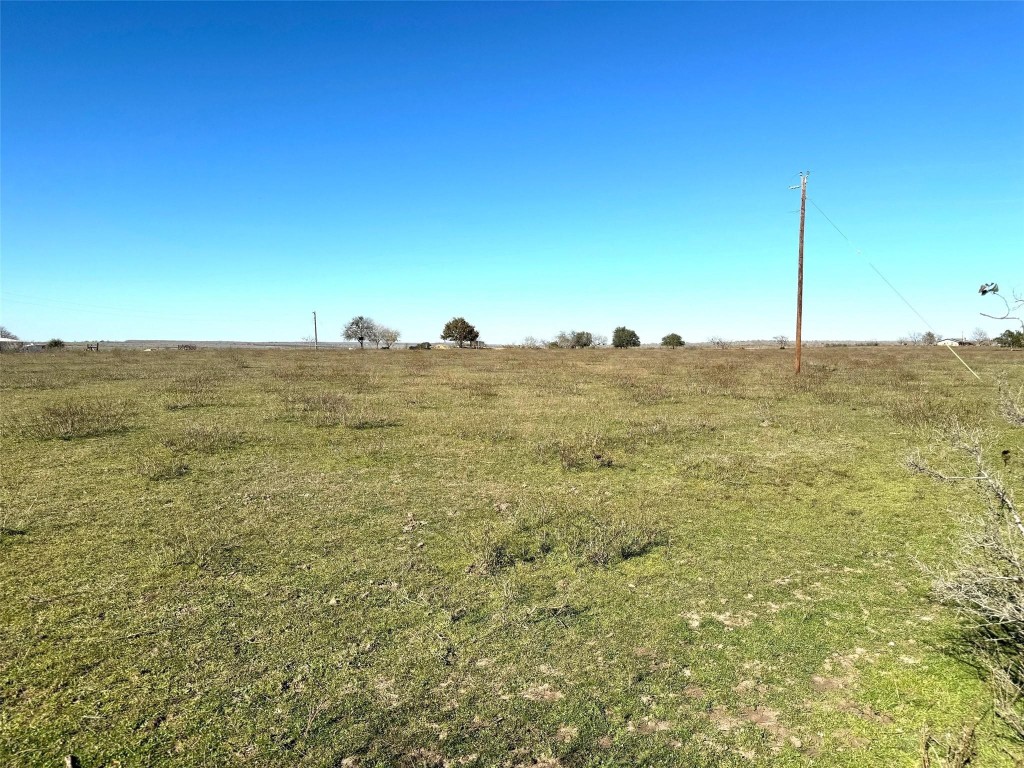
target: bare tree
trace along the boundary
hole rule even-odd
[[[364,348],[366,340],[376,341],[377,325],[371,318],[362,316],[356,316],[349,321],[342,333],[343,338],[352,341],[358,341],[360,348]]]
[[[785,349],[789,342],[789,337],[783,334],[773,336],[773,341],[778,344],[780,349]]]
[[[999,285],[993,282],[984,284],[979,288],[979,292],[982,296],[993,295],[1002,301],[1004,306],[1004,312],[1000,315],[984,313],[979,313],[985,317],[1000,320],[1012,320],[1020,323],[1022,332],[1024,329],[1024,297],[1014,292],[1012,299],[1008,299],[1003,295],[999,293]]]
[[[973,342],[977,344],[982,344],[990,340],[990,336],[987,331],[980,327],[976,327],[972,332],[970,337]]]
[[[718,336],[712,336],[708,338],[708,343],[718,349],[724,350],[729,347],[729,342],[722,337]]]
[[[383,326],[378,327],[379,344],[388,349],[396,343],[400,337],[400,332],[395,329]]]

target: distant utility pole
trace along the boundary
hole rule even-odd
[[[803,286],[804,240],[807,178],[810,172],[803,172],[801,176],[801,182],[800,186],[801,194],[798,254],[797,312],[796,317],[795,350],[795,373],[800,375],[801,369],[802,341],[802,308]],[[795,185],[790,189],[796,189]]]
[[[318,351],[317,321],[316,311],[311,312],[313,316],[314,334],[314,350]]]

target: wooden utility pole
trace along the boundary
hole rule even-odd
[[[313,315],[314,333],[314,351],[318,351],[317,321],[316,313],[314,310],[312,314]]]
[[[804,241],[806,193],[808,173],[801,174],[801,197],[798,254],[797,310],[796,317],[795,350],[795,373],[800,375],[801,369],[802,339],[802,307],[803,285]]]

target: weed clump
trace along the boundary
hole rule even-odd
[[[35,419],[24,425],[23,432],[42,440],[58,439],[67,441],[78,438],[95,437],[124,432],[130,428],[135,409],[131,403],[125,400],[107,400],[85,401],[67,399],[62,402],[44,407]]]
[[[1018,388],[1016,392],[1012,390],[1005,380],[1000,380],[999,385],[999,408],[1001,416],[1011,425],[1019,427],[1024,426],[1024,386]]]
[[[242,445],[245,441],[244,435],[239,431],[220,425],[205,426],[198,424],[193,424],[186,427],[178,436],[163,440],[163,445],[173,453],[213,453],[230,449]]]
[[[534,449],[538,460],[545,461],[556,459],[561,467],[567,471],[580,471],[588,468],[611,467],[614,462],[608,454],[603,436],[599,435],[585,435],[575,438],[548,440],[539,442]]]
[[[136,470],[139,475],[149,480],[158,481],[174,479],[183,476],[189,472],[190,466],[181,458],[174,455],[157,455],[151,454],[142,456],[137,462]]]
[[[645,555],[658,547],[667,545],[669,541],[667,531],[663,528],[644,520],[635,521],[624,519],[609,521],[587,520],[587,525],[577,530],[571,548],[584,562],[594,566],[605,567],[627,560]]]
[[[213,379],[208,375],[201,373],[197,373],[177,379],[170,391],[171,399],[165,407],[169,410],[180,410],[207,406],[212,405]]]
[[[310,425],[316,427],[328,427],[340,425],[344,422],[350,408],[349,399],[338,393],[327,391],[321,391],[310,393],[290,393],[285,396],[285,405],[288,412]]]

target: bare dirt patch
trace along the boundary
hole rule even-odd
[[[557,701],[563,698],[564,694],[556,689],[552,688],[550,684],[545,683],[540,685],[535,685],[528,688],[522,693],[523,697],[532,701],[549,702]]]
[[[671,721],[663,720],[658,720],[651,718],[645,718],[638,721],[629,723],[627,727],[627,731],[635,731],[641,733],[648,734],[667,731],[671,729],[674,725]]]

